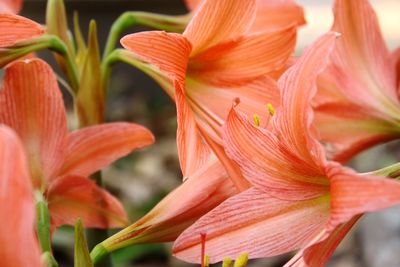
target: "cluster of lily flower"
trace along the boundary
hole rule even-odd
[[[400,203],[399,164],[369,173],[359,173],[342,165],[359,152],[378,143],[399,138],[400,105],[398,93],[400,78],[400,50],[390,52],[385,46],[375,13],[367,0],[334,0],[334,22],[332,28],[302,52],[301,56],[293,57],[298,27],[305,24],[303,9],[292,0],[186,0],[190,13],[184,16],[169,16],[140,12],[125,12],[113,25],[103,56],[100,56],[95,23],[91,21],[87,44],[82,36],[76,15],[73,36],[68,28],[63,0],[47,0],[46,28],[17,14],[21,7],[21,0],[0,0],[0,65],[5,68],[0,94],[0,216],[3,220],[0,234],[2,266],[56,266],[51,247],[51,233],[60,225],[76,223],[75,266],[91,266],[113,250],[140,243],[174,241],[173,252],[178,259],[198,263],[223,261],[224,257],[236,258],[244,252],[251,258],[268,257],[296,250],[300,250],[285,266],[323,266],[336,247],[363,213],[378,210]],[[82,233],[82,226],[102,228],[127,226],[127,216],[119,201],[89,177],[131,151],[155,142],[152,133],[141,125],[120,122],[104,123],[104,106],[112,64],[122,61],[138,68],[156,80],[177,105],[177,146],[184,182],[141,219],[100,243],[89,254]],[[69,133],[63,100],[57,81],[70,91],[74,100],[80,129]],[[68,81],[56,76],[49,65],[31,53],[44,48],[52,49]],[[127,35],[120,40],[123,48],[115,49],[120,32],[137,23],[163,31],[146,31]]]

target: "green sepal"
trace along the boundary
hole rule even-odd
[[[92,267],[94,266],[91,259],[85,238],[83,225],[81,219],[78,219],[75,225],[75,235],[74,256],[74,267]]]
[[[89,29],[88,46],[83,65],[78,68],[82,69],[79,89],[77,94],[76,103],[80,126],[83,127],[102,123],[104,119],[104,115],[105,95],[102,87],[100,54],[97,36],[96,22],[93,19],[90,23]]]

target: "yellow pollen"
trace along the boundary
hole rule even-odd
[[[254,114],[253,117],[254,122],[256,126],[260,126],[260,117],[256,114]]]
[[[249,253],[245,252],[243,253],[237,258],[235,262],[234,267],[245,267],[247,265],[248,259],[248,254]]]
[[[267,106],[268,111],[270,115],[270,116],[274,116],[275,112],[276,112],[275,109],[271,103],[268,103]]]
[[[233,260],[229,257],[224,257],[222,265],[222,267],[231,267],[232,261]]]
[[[208,255],[205,255],[204,258],[204,267],[209,267],[209,263],[210,259]]]

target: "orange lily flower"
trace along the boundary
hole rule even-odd
[[[326,160],[324,149],[318,141],[312,124],[313,114],[310,103],[316,92],[316,78],[326,65],[336,37],[336,33],[328,33],[307,49],[295,64],[280,79],[278,84],[282,94],[280,108],[267,128],[256,126],[245,117],[236,107],[232,109],[226,123],[224,140],[228,155],[238,163],[244,176],[255,186],[232,197],[207,214],[186,230],[182,234],[175,242],[173,250],[177,257],[192,262],[200,262],[201,244],[200,234],[206,234],[206,253],[210,258],[210,262],[220,261],[225,256],[235,258],[245,251],[249,253],[250,258],[264,257],[276,255],[307,246],[311,247],[328,239],[320,233],[334,234],[336,238],[344,233],[339,228],[355,222],[353,216],[393,205],[400,202],[400,182],[382,177],[358,174],[336,162]],[[323,266],[317,264],[309,266]]]
[[[63,103],[63,99],[54,74],[51,69],[44,61],[37,59],[18,61],[6,68],[0,98],[1,107],[0,112],[0,122],[9,126],[19,135],[27,153],[30,172],[34,189],[42,192],[46,198],[51,215],[51,222],[53,228],[63,224],[74,224],[78,217],[82,218],[85,225],[89,227],[117,227],[126,225],[127,219],[125,212],[119,201],[87,177],[133,150],[153,143],[154,138],[150,131],[143,127],[136,124],[126,123],[111,123],[86,128],[70,133],[67,128],[66,112]]]
[[[162,200],[148,213],[143,218],[104,241],[93,250],[92,256],[96,261],[100,259],[103,253],[107,253],[117,249],[135,244],[173,241],[188,227],[205,214],[217,206],[229,197],[237,193],[236,189],[229,179],[223,166],[216,160],[206,164],[202,167],[189,179],[169,194]]]
[[[21,41],[42,35],[45,32],[42,26],[31,20],[21,16],[10,14],[3,13],[5,14],[0,14],[0,49],[2,48],[9,47]]]
[[[0,3],[0,13],[8,13],[15,14],[19,13],[22,7],[23,0],[1,0]]]
[[[306,22],[304,18],[304,9],[293,0],[257,0],[257,9],[254,23],[253,24],[250,29],[251,32],[274,30],[280,28],[285,27],[294,23],[300,26],[305,24]],[[185,3],[188,9],[192,11],[196,10],[201,4],[202,0],[185,0]]]
[[[135,33],[124,37],[121,41],[122,45],[142,60],[156,66],[152,75],[162,85],[164,89],[176,102],[178,119],[177,142],[181,167],[184,177],[189,177],[208,160],[210,154],[209,145],[221,160],[237,187],[242,190],[250,185],[241,175],[236,166],[226,157],[222,146],[221,131],[223,123],[228,113],[233,99],[240,97],[243,104],[240,108],[251,116],[264,113],[267,103],[277,104],[279,92],[274,90],[275,81],[267,76],[285,67],[287,61],[294,49],[296,37],[296,24],[272,31],[248,34],[248,30],[253,24],[253,20],[256,10],[256,0],[235,1],[227,0],[216,1],[206,0],[197,10],[183,34],[169,33],[156,31]],[[260,121],[265,122],[263,116]]]
[[[0,186],[0,217],[3,218],[0,230],[0,241],[3,247],[0,249],[1,265],[5,267],[23,267],[27,266],[38,267],[42,266],[40,258],[40,250],[35,231],[35,205],[33,195],[33,191],[29,176],[28,167],[25,154],[21,143],[17,136],[12,130],[2,124],[0,127]]]
[[[320,132],[322,142],[326,144],[326,148],[329,152],[329,156],[335,160],[344,162],[362,150],[378,143],[400,137],[400,102],[398,93],[399,87],[398,83],[400,75],[396,68],[397,58],[395,53],[390,53],[385,44],[379,26],[377,16],[367,0],[336,0],[334,7],[334,22],[332,30],[342,33],[331,59],[331,64],[320,78],[318,84],[318,94],[315,100],[316,124]]]

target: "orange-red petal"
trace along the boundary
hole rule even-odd
[[[39,36],[43,34],[44,30],[42,26],[31,20],[21,16],[6,13],[2,13],[0,16],[0,47],[6,47],[11,46],[20,41]]]
[[[267,32],[248,35],[239,38],[225,43],[221,43],[197,55],[191,59],[189,66],[189,70],[190,75],[205,82],[217,85],[228,86],[236,84],[242,84],[264,75],[283,68],[294,50],[296,39],[296,28],[293,26]]]
[[[257,0],[257,9],[256,18],[251,28],[252,32],[266,31],[275,30],[275,29],[292,25],[300,26],[306,23],[304,16],[304,9],[293,0]]]
[[[46,193],[46,196],[51,216],[51,221],[52,227],[55,227],[66,224],[74,225],[77,219],[81,218],[86,227],[106,228],[121,227],[126,226],[128,220],[124,209],[119,200],[103,189],[96,185],[94,181],[82,176],[67,175],[52,181]]]
[[[210,150],[207,145],[201,137],[193,112],[188,103],[182,86],[179,82],[175,82],[175,98],[177,110],[177,121],[178,125],[177,134],[177,138],[178,152],[181,169],[183,174],[186,178],[193,174],[205,163],[206,163],[210,156]]]
[[[186,230],[182,234],[174,243],[173,254],[179,258],[191,262],[200,262],[200,255],[201,249],[200,234],[206,234],[205,251],[210,258],[211,263],[220,261],[226,256],[235,258],[244,252],[248,252],[250,258],[266,257],[280,254],[305,246],[317,234],[321,231],[329,216],[329,201],[325,198],[302,201],[292,201],[276,199],[266,193],[255,188],[250,189],[230,198],[219,206],[207,214]]]
[[[151,31],[149,32],[141,32],[128,35],[121,39],[121,44],[127,49],[131,51],[145,61],[156,66],[161,71],[167,74],[171,79],[185,82],[187,64],[191,50],[191,44],[186,38],[179,34],[175,33],[168,33],[160,31]]]
[[[183,34],[191,43],[193,47],[191,55],[195,55],[215,45],[228,41],[233,40],[240,36],[249,29],[252,24],[255,15],[256,7],[255,0],[243,0],[239,1],[223,0],[216,1],[214,0],[204,0],[204,1],[195,12],[193,17]]]
[[[39,245],[35,231],[35,207],[33,195],[33,190],[29,176],[26,158],[22,145],[13,131],[6,126],[0,126],[0,217],[3,218],[0,229],[0,243],[3,244],[0,250],[1,266],[8,267],[23,267],[28,266],[37,267],[41,266]]]
[[[197,122],[204,132],[208,134],[215,142],[221,143],[221,127],[227,118],[233,103],[239,99],[240,103],[236,108],[243,112],[250,118],[256,113],[260,118],[260,126],[266,126],[270,117],[267,107],[268,102],[278,109],[280,99],[279,90],[275,80],[266,76],[258,78],[254,79],[250,82],[235,86],[213,86],[193,79],[187,80],[186,89],[186,94],[192,103],[191,107],[196,115]]]
[[[327,167],[327,172],[331,182],[331,209],[330,228],[333,228],[342,223],[346,222],[356,215],[389,207],[400,203],[400,181],[393,180],[388,178],[368,175],[361,175],[336,163],[332,162]]]
[[[62,163],[65,151],[64,150],[67,138],[67,128],[66,115],[62,95],[57,84],[56,78],[50,66],[40,59],[26,59],[28,60],[18,61],[9,66],[6,70],[3,82],[3,87],[0,93],[0,122],[5,124],[14,129],[21,139],[26,149],[32,178],[35,184],[42,183],[53,178],[55,173]]]
[[[325,235],[321,236],[321,241],[314,244],[306,248],[303,252],[303,257],[306,264],[307,262],[307,266],[317,267],[320,266],[320,267],[325,266],[326,262],[343,239],[353,226],[358,220],[362,216],[360,215],[354,217],[347,222],[339,225],[333,230]]]
[[[135,149],[149,145],[154,142],[154,137],[150,131],[144,127],[137,124],[120,122],[122,123],[110,123],[84,128],[71,133],[68,139],[68,144],[65,149],[66,153],[65,159],[62,168],[57,174],[59,176],[70,174],[84,176],[88,176],[108,165],[114,161],[126,155]]]
[[[282,145],[282,141],[272,131],[257,126],[233,109],[228,118],[225,129],[224,145],[228,155],[239,164],[244,177],[250,181],[256,187],[278,198],[283,199],[300,200],[313,198],[325,194],[328,190],[328,181],[321,170],[317,168],[313,162],[309,162],[297,157],[294,153]]]
[[[358,153],[371,146],[378,143],[390,140],[400,135],[400,130],[392,124],[386,121],[375,118],[370,116],[369,111],[344,102],[342,103],[329,103],[315,107],[315,117],[314,122],[318,129],[320,136],[320,140],[324,145],[326,151],[327,157],[333,160],[341,162],[346,162]]]
[[[335,40],[337,37],[336,33],[330,32],[321,37],[303,52],[303,54],[289,70],[285,72],[279,80],[278,84],[281,89],[281,108],[277,113],[276,123],[279,132],[280,140],[288,150],[298,157],[309,163],[313,162],[317,166],[323,166],[325,159],[324,151],[312,131],[313,112],[310,103],[316,92],[316,87],[317,77],[324,69],[327,65],[330,53],[333,49]]]
[[[195,9],[199,6],[202,1],[203,0],[186,0],[184,1],[187,8],[191,11]]]
[[[356,0],[352,1],[342,0],[336,0],[334,7],[334,15],[335,21],[332,30],[339,32],[342,36],[338,39],[333,58],[333,63],[341,69],[337,76],[337,81],[339,85],[339,89],[351,100],[357,105],[361,105],[366,109],[373,109],[380,112],[382,117],[400,119],[400,111],[396,83],[395,63],[384,42],[379,26],[376,14],[367,0]]]
[[[151,211],[138,221],[108,239],[102,243],[105,247],[113,250],[123,245],[123,243],[131,243],[164,242],[173,241],[178,237],[181,232],[192,224],[199,218],[228,198],[236,193],[235,187],[230,182],[224,169],[218,161],[214,161],[205,165],[157,204]]]

